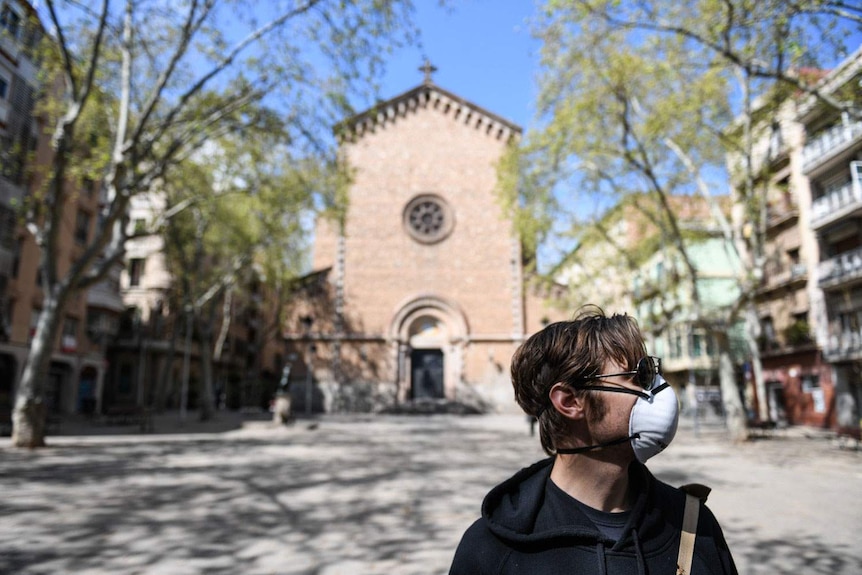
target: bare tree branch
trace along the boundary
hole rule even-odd
[[[308,11],[323,0],[308,0],[306,3],[290,11],[260,27],[234,46],[232,50],[178,98],[177,102],[160,122],[160,128],[148,139],[143,151],[143,155],[149,155],[152,148],[161,138],[174,119],[194,95],[201,91],[209,81],[230,65],[241,52],[251,44],[291,19]],[[135,138],[126,143],[126,149],[137,144],[144,132],[145,126],[141,124],[135,132]]]

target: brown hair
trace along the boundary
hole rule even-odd
[[[585,378],[598,373],[609,359],[633,371],[638,360],[647,354],[642,335],[634,318],[623,314],[606,315],[600,307],[590,305],[582,307],[573,320],[553,323],[531,336],[516,350],[511,363],[511,375],[516,401],[527,414],[538,417],[542,448],[551,455],[568,435],[568,421],[550,405],[549,390],[556,382],[579,383]],[[603,403],[591,393],[587,405],[596,418],[602,416]]]

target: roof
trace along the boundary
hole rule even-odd
[[[507,141],[520,136],[522,128],[516,124],[497,115],[436,85],[429,80],[422,84],[389,100],[380,102],[371,108],[341,122],[335,126],[334,130],[339,139],[353,141],[389,122],[394,122],[419,108],[433,108],[451,116],[453,120],[472,125],[477,129],[483,129],[490,137]]]
[[[858,49],[838,64],[835,68],[827,73],[814,85],[814,89],[818,92],[828,94],[835,92],[838,88],[846,84],[858,74],[862,71],[862,45]],[[810,119],[810,115],[816,112],[817,105],[820,100],[814,95],[810,95],[800,106],[799,115],[800,120],[804,122]]]

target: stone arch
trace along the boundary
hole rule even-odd
[[[389,338],[395,358],[396,372],[396,380],[399,402],[417,397],[417,389],[414,380],[415,374],[413,362],[418,357],[417,352],[424,352],[432,357],[438,353],[442,355],[442,394],[438,394],[449,399],[454,398],[458,383],[462,380],[464,348],[469,336],[469,326],[465,314],[456,303],[446,298],[432,294],[423,294],[406,300],[397,308],[390,325]]]

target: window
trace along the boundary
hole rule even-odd
[[[20,28],[21,18],[9,5],[5,5],[0,12],[0,29],[5,29],[12,38],[17,38],[19,33]]]
[[[64,322],[63,327],[61,343],[61,350],[68,352],[75,351],[77,348],[77,334],[79,321],[75,318],[67,317]]]
[[[678,358],[682,356],[682,336],[676,329],[673,338],[670,353],[670,358]]]
[[[768,150],[770,158],[774,158],[781,154],[783,147],[783,141],[781,128],[779,122],[773,122],[769,139],[769,146]]]
[[[859,332],[862,325],[862,311],[855,310],[838,314],[838,323],[840,327],[841,334],[846,337],[851,336]]]
[[[762,326],[762,331],[764,338],[768,341],[773,341],[775,338],[775,332],[773,320],[771,317],[764,317],[761,322]]]
[[[0,99],[7,99],[8,89],[8,80],[0,75]]]
[[[801,379],[802,391],[805,392],[811,392],[815,390],[820,388],[819,375],[817,374],[809,374],[805,375],[802,375]]]
[[[438,196],[429,194],[424,194],[415,197],[406,205],[403,215],[403,224],[409,235],[421,243],[428,244],[436,243],[446,238],[454,227],[454,218],[451,210],[446,202]]]
[[[123,396],[127,396],[131,394],[133,386],[132,384],[134,369],[132,365],[128,363],[122,363],[119,369],[117,388],[118,395]]]
[[[146,233],[146,220],[143,218],[136,218],[133,222],[133,233],[136,235],[140,235]]]
[[[709,357],[713,357],[716,355],[715,342],[714,338],[710,335],[706,335],[706,352]]]
[[[692,336],[692,348],[691,355],[694,357],[699,357],[703,355],[703,347],[704,349],[703,340],[703,335],[695,332]]]
[[[41,313],[41,310],[35,309],[31,310],[30,323],[30,327],[29,338],[31,342],[35,334],[37,329]]]
[[[798,248],[787,250],[787,256],[789,261],[791,265],[795,265],[800,263],[800,252]]]
[[[91,217],[90,214],[82,210],[78,210],[77,215],[75,237],[76,242],[80,244],[86,244],[88,237]]]
[[[132,287],[139,286],[144,270],[144,266],[145,260],[142,258],[132,258],[129,263],[129,286]]]

